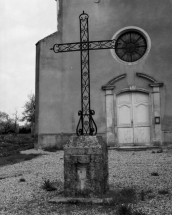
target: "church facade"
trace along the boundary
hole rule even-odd
[[[80,32],[79,15],[85,11],[89,17],[89,41],[113,40],[116,48],[112,49],[89,50],[91,109],[95,110],[94,120],[97,126],[97,135],[102,135],[108,146],[114,147],[133,146],[163,146],[172,144],[172,50],[172,1],[154,0],[135,0],[131,1],[119,0],[57,0],[58,9],[57,12],[58,30],[54,33],[39,41],[36,45],[36,122],[35,131],[39,141],[35,145],[36,148],[49,148],[54,147],[61,149],[71,135],[75,135],[77,126],[79,119],[78,112],[81,108],[81,63],[79,51],[59,53],[55,53],[51,48],[56,44],[71,43],[80,41]]]

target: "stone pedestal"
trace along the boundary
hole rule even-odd
[[[103,193],[104,195],[108,189],[108,153],[106,144],[100,136],[79,136],[81,137],[72,136],[64,147],[64,193],[66,197],[102,197]]]

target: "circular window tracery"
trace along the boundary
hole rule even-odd
[[[135,63],[147,55],[150,49],[150,45],[151,45],[149,36],[148,36],[146,32],[139,28],[135,27],[131,26],[133,27],[127,27],[119,31],[114,35],[112,39],[116,39],[115,48],[114,50],[111,50],[113,57],[117,60],[123,63],[131,64]]]

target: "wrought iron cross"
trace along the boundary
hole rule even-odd
[[[80,42],[73,43],[59,44],[55,44],[51,50],[52,50],[56,53],[65,52],[80,51],[81,55],[81,107],[82,109],[77,113],[80,117],[76,130],[77,135],[96,135],[97,131],[97,127],[93,119],[92,115],[94,115],[96,111],[92,110],[91,111],[90,96],[90,71],[89,54],[89,50],[110,49],[115,49],[115,40],[92,41],[89,41],[89,37],[88,20],[89,16],[83,10],[83,13],[79,16],[80,22]]]

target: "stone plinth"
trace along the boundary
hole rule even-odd
[[[108,188],[108,153],[106,144],[100,136],[79,136],[81,137],[72,136],[64,147],[64,193],[66,197],[100,197],[105,194]]]

